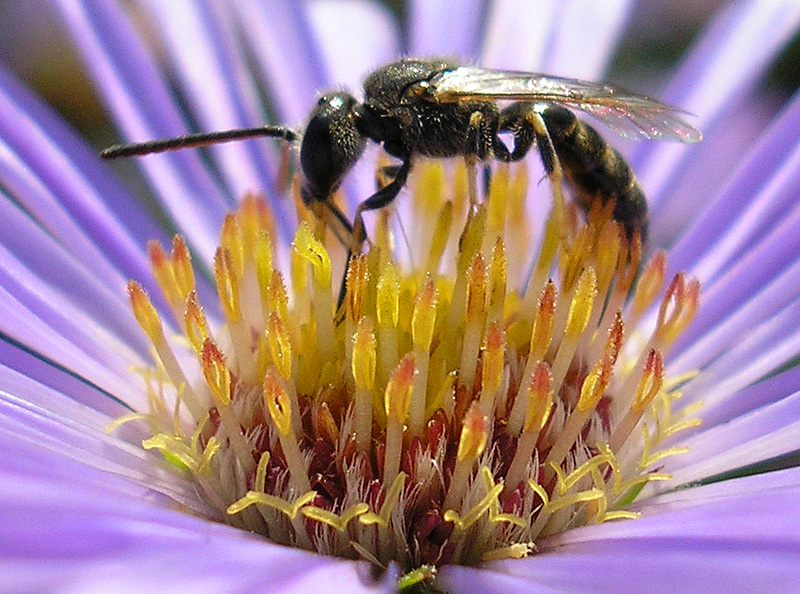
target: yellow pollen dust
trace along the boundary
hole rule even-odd
[[[666,354],[698,310],[700,284],[680,273],[666,282],[666,254],[657,251],[644,265],[642,243],[611,217],[613,202],[595,205],[585,218],[561,200],[561,188],[553,188],[558,206],[550,212],[531,212],[525,167],[498,166],[487,195],[475,202],[478,188],[462,165],[449,174],[440,163],[415,166],[414,219],[402,221],[408,242],[393,239],[390,211],[381,211],[364,252],[347,260],[345,250],[320,222],[301,222],[292,241],[277,237],[269,208],[261,197],[250,195],[223,222],[213,268],[222,319],[209,319],[199,300],[189,249],[179,235],[168,252],[155,242],[147,246],[154,278],[169,305],[165,319],[140,284],[130,281],[128,291],[134,316],[151,342],[156,367],[142,372],[151,409],[128,418],[147,422],[151,434],[143,446],[160,451],[179,473],[189,472],[206,502],[231,524],[281,543],[339,557],[364,559],[382,567],[394,562],[407,570],[536,554],[538,539],[578,525],[635,517],[626,507],[649,486],[670,476],[656,471],[663,459],[682,450],[662,447],[664,439],[700,421],[678,406],[679,394],[665,374]],[[534,218],[541,217],[542,238],[532,234]],[[346,278],[340,304],[337,300],[341,277]]]

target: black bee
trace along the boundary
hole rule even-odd
[[[522,159],[535,144],[552,183],[559,184],[562,170],[573,189],[579,205],[586,210],[597,200],[615,200],[614,216],[631,236],[637,230],[644,240],[648,223],[646,198],[629,164],[590,126],[580,121],[569,108],[578,109],[593,115],[621,135],[639,139],[662,139],[697,142],[702,134],[679,118],[680,111],[657,100],[613,86],[524,72],[483,69],[437,59],[402,59],[376,70],[365,79],[363,103],[346,92],[328,92],[319,98],[302,135],[286,127],[268,126],[207,134],[194,134],[171,139],[110,147],[100,154],[105,158],[144,154],[256,136],[279,137],[289,142],[301,141],[300,164],[303,175],[301,193],[304,203],[320,217],[339,226],[350,249],[358,250],[365,239],[362,212],[382,208],[394,200],[406,182],[415,157],[464,157],[472,164],[493,159],[507,162]],[[381,144],[386,152],[402,161],[390,170],[391,181],[358,205],[352,225],[330,198],[363,152],[368,139]],[[500,133],[510,133],[513,140],[510,148],[500,139]],[[510,102],[501,109],[498,101]]]

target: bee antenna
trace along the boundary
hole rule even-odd
[[[260,127],[245,128],[206,133],[200,133],[188,134],[172,138],[154,140],[138,143],[113,145],[101,151],[100,156],[105,159],[112,159],[124,157],[138,156],[186,148],[198,147],[237,140],[261,137],[277,137],[289,142],[294,142],[298,140],[300,134],[288,128],[277,126],[258,126]]]

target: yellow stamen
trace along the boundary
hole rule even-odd
[[[222,353],[211,340],[207,339],[204,344],[201,354],[201,364],[204,377],[214,399],[223,425],[231,441],[231,445],[237,454],[237,458],[245,473],[250,474],[255,467],[250,445],[246,442],[239,423],[230,407],[231,401],[231,378]]]
[[[240,228],[238,218],[235,214],[228,214],[224,219],[221,231],[221,239],[220,244],[222,249],[227,252],[229,260],[228,264],[233,274],[237,277],[241,277],[244,269],[244,249],[241,229]]]
[[[522,433],[520,437],[514,457],[506,475],[505,488],[506,493],[515,490],[524,477],[526,468],[530,462],[541,431],[546,425],[551,413],[553,405],[553,399],[552,378],[547,363],[540,362],[535,367],[527,383],[527,409]]]
[[[477,251],[467,271],[467,281],[465,297],[466,323],[462,345],[459,384],[471,389],[475,374],[477,357],[480,349],[481,335],[483,327],[486,299],[487,283],[485,262],[481,253]]]
[[[288,307],[288,297],[282,274],[277,270],[273,270],[268,289],[268,310],[271,312],[276,312],[280,319],[285,320],[289,318]]]
[[[358,327],[353,339],[352,364],[352,371],[355,382],[354,416],[353,425],[357,447],[363,451],[368,449],[372,431],[372,412],[373,406],[371,393],[374,387],[377,362],[377,346],[372,319],[365,316],[359,320]]]
[[[219,405],[226,406],[230,404],[230,392],[231,382],[230,373],[225,363],[224,357],[221,352],[211,340],[208,339],[204,342],[201,354],[202,360],[202,369],[206,383],[210,389],[215,401]]]
[[[506,300],[507,270],[507,262],[505,245],[499,235],[492,250],[489,268],[489,284],[488,307],[487,321],[501,320]]]
[[[292,376],[293,363],[292,359],[293,355],[291,340],[288,332],[284,324],[276,312],[272,312],[267,319],[267,341],[273,362],[284,380],[289,380]]]
[[[480,402],[485,411],[493,411],[496,404],[496,399],[502,383],[505,364],[505,352],[506,348],[505,335],[498,322],[492,322],[487,332],[486,343],[483,349],[482,362],[482,386]]]
[[[191,291],[186,301],[186,307],[184,317],[185,332],[191,346],[197,355],[201,353],[203,344],[210,334],[206,318],[201,306],[199,304],[195,290]]]
[[[567,337],[576,337],[581,335],[586,328],[590,317],[597,294],[597,285],[595,272],[593,268],[587,267],[583,272],[579,278],[573,299],[570,304],[565,333]]]
[[[384,403],[387,420],[387,424],[384,463],[384,487],[387,488],[395,479],[399,471],[403,437],[403,427],[408,415],[411,402],[414,382],[415,368],[415,359],[413,353],[409,353],[400,362],[390,377],[385,390]]]
[[[377,294],[376,309],[378,328],[379,351],[380,357],[377,377],[381,386],[385,384],[390,374],[397,364],[398,360],[397,328],[399,313],[399,296],[400,290],[399,271],[396,265],[391,261],[384,267],[378,279],[376,290]]]
[[[313,234],[307,223],[301,223],[296,234],[293,245],[296,253],[311,264],[313,273],[314,289],[314,319],[317,331],[318,347],[322,358],[327,361],[332,357],[334,346],[333,313],[333,305],[331,288],[332,282],[331,262],[327,251],[322,244]]]
[[[346,275],[346,285],[347,289],[346,302],[347,319],[351,321],[357,321],[361,319],[364,314],[366,294],[368,287],[369,278],[370,278],[366,255],[362,254],[356,254],[351,258]]]
[[[255,263],[256,279],[259,290],[259,296],[262,306],[262,317],[266,317],[269,312],[269,298],[270,286],[273,276],[273,260],[272,243],[269,234],[265,231],[260,231],[256,236],[253,256]]]
[[[544,358],[550,346],[552,338],[555,316],[556,289],[554,284],[550,279],[545,285],[540,296],[536,315],[531,336],[529,354],[522,377],[531,377],[536,367]],[[524,392],[525,388],[524,381],[518,389],[508,421],[507,431],[512,435],[516,435],[520,433],[524,421],[527,398]]]
[[[639,316],[649,307],[663,287],[666,271],[666,254],[662,249],[655,253],[645,269],[642,273],[636,288],[635,294],[633,300],[633,309],[634,315]]]
[[[184,299],[176,282],[174,270],[172,262],[168,257],[159,241],[152,240],[148,242],[147,247],[148,256],[152,270],[157,282],[174,313],[180,312]]]
[[[131,305],[135,318],[150,340],[155,346],[165,341],[162,324],[160,317],[147,294],[140,284],[133,281],[128,281],[128,292]]]
[[[595,364],[584,380],[582,385],[578,402],[574,410],[568,416],[563,428],[559,434],[548,455],[546,462],[549,466],[546,467],[545,476],[548,481],[552,476],[552,467],[560,465],[580,434],[581,430],[611,381],[613,370],[613,362],[607,357],[603,357],[599,362]]]
[[[434,273],[438,270],[440,262],[450,236],[454,215],[454,209],[452,201],[448,201],[442,207],[439,213],[435,227],[432,233],[430,248],[424,270],[430,273]]]
[[[588,266],[580,276],[577,282],[574,295],[570,303],[564,336],[552,365],[552,370],[555,390],[558,390],[566,375],[576,350],[580,342],[583,332],[588,324],[597,294],[596,276],[593,268]]]
[[[452,475],[443,506],[444,510],[455,510],[459,505],[467,486],[468,479],[478,459],[486,447],[489,429],[487,416],[479,404],[473,403],[464,416],[460,439],[457,454],[456,464]]]
[[[264,379],[263,392],[264,401],[270,417],[278,430],[278,435],[291,476],[297,487],[299,492],[303,493],[308,492],[311,488],[302,455],[296,437],[292,428],[292,406],[289,396],[277,371],[273,368],[268,368]]]
[[[218,248],[214,260],[214,271],[219,299],[226,317],[229,323],[233,323],[241,320],[241,312],[239,295],[240,283],[240,278],[237,272],[238,269],[230,252],[223,248]]]
[[[644,413],[650,406],[663,388],[664,380],[664,364],[661,352],[652,348],[648,353],[645,363],[643,374],[636,389],[634,401],[626,413],[616,426],[609,442],[610,449],[615,452],[619,451],[632,432]]]
[[[417,370],[410,411],[409,429],[412,435],[421,435],[424,427],[426,403],[429,358],[429,354],[434,332],[434,326],[436,318],[436,310],[438,302],[438,292],[432,279],[428,278],[415,304],[411,324],[412,337]]]
[[[185,301],[190,293],[195,290],[195,281],[193,269],[191,263],[191,256],[183,236],[176,234],[173,238],[171,256],[174,278],[180,296]]]

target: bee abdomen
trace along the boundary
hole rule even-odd
[[[615,199],[614,218],[623,225],[629,238],[638,229],[644,242],[646,238],[648,222],[646,197],[631,168],[622,156],[604,140],[594,128],[582,122],[568,109],[551,106],[541,112],[565,175],[573,189],[577,202],[587,212],[598,198],[604,204],[611,199]]]

